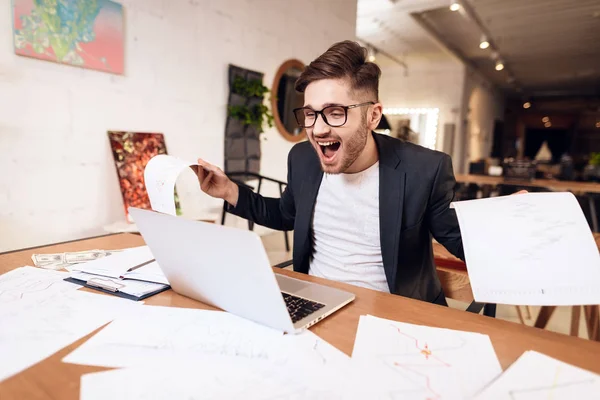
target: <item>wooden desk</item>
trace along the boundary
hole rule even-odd
[[[458,183],[470,184],[487,185],[495,186],[501,184],[530,186],[548,188],[554,191],[570,191],[576,193],[600,193],[600,184],[591,182],[567,181],[537,179],[529,181],[525,180],[507,180],[503,177],[480,175],[462,174],[464,175],[456,175],[455,178]]]
[[[526,350],[534,350],[600,374],[600,343],[589,341],[461,311],[423,302],[317,278],[285,270],[277,270],[276,272],[350,291],[356,294],[356,301],[311,328],[312,331],[347,354],[351,354],[360,315],[370,314],[380,317],[411,323],[484,333],[490,336],[501,365],[505,369]],[[21,373],[0,383],[0,399],[78,399],[80,375],[105,369],[101,368],[62,363],[60,360],[88,339],[89,335]],[[47,247],[0,254],[0,273],[31,263],[30,255],[35,252],[56,252],[92,249],[117,249],[141,245],[144,241],[139,235],[120,234]],[[203,304],[177,294],[170,290],[147,299],[146,304],[192,308],[213,309]]]

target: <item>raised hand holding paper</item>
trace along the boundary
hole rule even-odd
[[[172,215],[176,215],[176,210],[174,193],[176,180],[183,170],[189,167],[199,165],[195,163],[182,160],[178,158],[163,154],[152,157],[147,164],[144,171],[144,179],[152,210]]]

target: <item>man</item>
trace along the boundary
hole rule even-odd
[[[382,107],[378,99],[378,87],[381,71],[377,65],[366,61],[367,50],[354,42],[344,41],[334,45],[309,65],[296,82],[296,90],[304,93],[304,107],[294,110],[297,123],[306,129],[308,140],[294,146],[288,155],[288,185],[281,198],[266,198],[235,184],[218,168],[200,159],[198,175],[202,190],[210,195],[228,201],[229,212],[276,230],[294,230],[293,263],[296,271],[435,303],[447,305],[434,265],[431,235],[453,254],[464,260],[461,237],[455,212],[448,207],[453,199],[455,182],[450,157],[443,153],[431,150],[390,137],[373,133],[382,116]]]

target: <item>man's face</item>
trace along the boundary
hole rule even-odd
[[[322,169],[325,173],[336,174],[345,172],[359,156],[366,145],[369,132],[366,120],[366,112],[370,105],[348,109],[346,122],[341,127],[333,127],[324,122],[322,115],[312,115],[317,119],[312,127],[306,129],[308,137],[319,157]],[[306,88],[304,94],[304,106],[319,111],[329,106],[347,106],[366,102],[373,99],[367,98],[355,98],[351,96],[350,84],[344,79],[324,79],[310,83]],[[334,125],[342,123],[344,119],[344,109],[334,108],[327,108],[326,114],[328,121]]]

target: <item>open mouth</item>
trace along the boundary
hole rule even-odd
[[[322,153],[326,159],[331,160],[335,156],[341,145],[341,142],[334,140],[333,141],[321,142],[317,142],[322,152]]]

